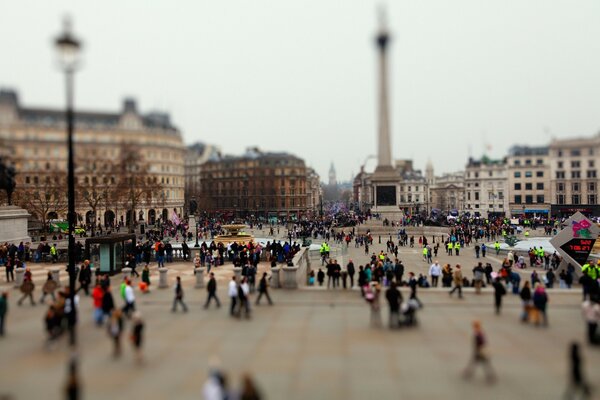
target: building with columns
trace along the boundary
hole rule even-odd
[[[430,197],[431,209],[437,209],[442,213],[448,215],[455,214],[459,214],[464,211],[465,207],[464,199],[465,197],[465,174],[461,170],[460,172],[446,173],[434,178],[429,187]]]
[[[126,99],[121,110],[117,112],[75,110],[75,164],[78,223],[125,224],[131,218],[153,224],[160,218],[167,220],[175,212],[180,215],[183,211],[184,195],[184,157],[185,149],[180,131],[172,124],[168,114],[157,112],[143,114],[139,112],[134,99]],[[66,120],[64,110],[23,106],[19,101],[17,93],[11,90],[0,90],[0,141],[11,150],[12,159],[17,169],[15,202],[19,202],[40,220],[53,219],[66,219],[66,188],[67,148]],[[125,149],[135,155],[135,166],[122,165]],[[137,196],[131,207],[131,196],[122,196],[129,190]],[[125,176],[130,169],[131,178]]]

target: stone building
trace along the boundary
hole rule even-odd
[[[506,167],[506,159],[494,160],[484,156],[479,160],[470,158],[466,166],[465,175],[465,211],[472,216],[477,216],[485,218],[496,216],[505,216],[508,206]]]
[[[76,207],[79,223],[126,224],[131,218],[153,224],[160,218],[165,220],[183,212],[184,194],[184,154],[185,150],[180,132],[171,122],[168,114],[155,112],[142,114],[138,111],[134,100],[126,99],[120,112],[86,111],[75,110],[75,141]],[[16,91],[0,90],[0,141],[11,148],[12,158],[18,172],[16,197],[40,220],[55,219],[66,219],[66,196],[67,140],[65,111],[57,109],[26,107],[20,104]]]
[[[243,156],[224,156],[218,160],[211,160],[205,163],[202,169],[200,178],[201,192],[199,196],[199,209],[211,215],[220,214],[226,218],[299,219],[313,212],[315,197],[314,188],[308,188],[308,177],[310,172],[302,159],[287,153],[263,152],[256,148],[249,148]]]
[[[465,174],[462,172],[446,173],[440,176],[434,178],[432,183],[429,188],[431,208],[439,210],[443,214],[450,215],[463,213],[465,207],[464,198],[465,198],[464,181]]]
[[[513,146],[509,151],[507,158],[507,177],[508,183],[509,213],[511,217],[524,217],[528,218],[537,217],[547,217],[550,211],[550,175],[549,148],[545,146],[529,147],[531,146]]]
[[[550,177],[551,215],[556,216],[569,216],[578,211],[588,215],[600,216],[600,206],[598,202],[598,193],[600,182],[600,176],[598,172],[600,165],[600,133],[592,137],[568,139],[557,139],[552,141],[549,146],[550,158]]]
[[[184,177],[185,175],[185,214],[193,214],[202,211],[198,209],[198,203],[201,190],[201,174],[203,165],[210,160],[218,160],[221,156],[221,152],[219,147],[212,145],[198,142],[191,145],[187,146],[185,158]]]

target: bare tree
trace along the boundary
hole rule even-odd
[[[97,153],[95,148],[81,147],[77,153],[78,157],[77,161],[78,189],[77,193],[80,201],[83,205],[87,205],[91,209],[94,219],[91,221],[92,237],[95,233],[95,227],[97,219],[97,211],[101,203],[108,199],[111,185],[115,185],[116,181],[114,174],[114,163],[109,160],[101,158]]]
[[[66,191],[66,172],[58,170],[54,170],[47,173],[31,177],[29,184],[24,185],[15,192],[15,197],[16,204],[27,210],[41,222],[44,230],[48,231],[48,224],[49,214],[53,213],[58,216],[66,212],[68,206]]]
[[[129,228],[130,232],[134,232],[134,227],[137,207],[144,202],[151,204],[162,190],[162,186],[150,171],[150,165],[146,161],[141,153],[133,144],[123,142],[120,147],[120,153],[118,167],[118,181],[116,188],[122,195],[123,205],[128,210],[129,216]]]

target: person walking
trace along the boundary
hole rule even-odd
[[[524,285],[520,292],[520,297],[522,301],[523,311],[522,309],[521,320],[523,322],[528,322],[531,308],[531,303],[532,295],[529,281],[525,281]]]
[[[256,305],[259,305],[260,300],[263,295],[265,295],[268,301],[268,305],[273,305],[273,303],[268,292],[267,272],[264,272],[262,277],[260,281],[259,282],[259,286],[258,288],[259,294],[256,300]]]
[[[139,311],[136,311],[133,315],[133,324],[132,328],[131,339],[135,355],[136,362],[139,364],[143,361],[142,346],[143,341],[143,337],[144,323],[141,315]]]
[[[371,327],[376,328],[380,328],[382,324],[381,321],[380,294],[381,290],[378,282],[374,281],[366,285],[365,292],[365,300],[369,303],[370,307],[370,319]]]
[[[14,262],[12,258],[13,257],[8,256],[6,261],[5,266],[6,279],[7,283],[15,280],[14,273]]]
[[[543,285],[538,283],[535,288],[533,296],[533,304],[536,309],[537,313],[537,317],[535,323],[537,325],[539,325],[539,317],[541,314],[543,326],[548,326],[547,310],[548,296]]]
[[[237,299],[239,295],[238,292],[238,286],[237,284],[235,275],[234,275],[228,285],[228,295],[230,298],[231,302],[230,311],[230,315],[235,317],[236,313]]]
[[[117,309],[113,309],[112,313],[107,327],[109,336],[113,342],[113,357],[116,358],[120,357],[121,353],[121,337],[123,329],[123,319],[121,310]]]
[[[105,316],[109,318],[111,317],[112,313],[112,312],[115,308],[114,303],[114,299],[111,292],[110,287],[111,286],[104,286],[103,292],[102,303],[102,307],[103,317]],[[101,288],[103,287],[101,284]]]
[[[502,303],[502,297],[506,294],[506,290],[499,277],[496,277],[493,283],[494,292],[495,306],[495,312],[498,316],[500,314]]]
[[[454,287],[449,293],[450,297],[457,289],[458,291],[458,295],[459,299],[463,299],[462,292],[462,288],[463,278],[461,268],[459,264],[458,263],[455,267],[453,274],[453,279]]]
[[[146,264],[143,269],[142,271],[141,278],[142,282],[146,285],[145,293],[147,293],[149,292],[149,288],[151,284],[150,277],[150,272],[148,264]]]
[[[184,312],[185,312],[189,311],[186,305],[183,301],[184,293],[181,282],[181,279],[178,275],[176,279],[175,289],[175,291],[174,289],[175,294],[172,307],[171,312],[176,312],[178,302],[182,307]]]
[[[481,323],[478,321],[474,321],[472,325],[473,327],[473,355],[463,373],[463,377],[466,379],[470,379],[472,377],[474,370],[477,365],[481,365],[484,369],[488,383],[493,383],[496,378],[487,353],[486,348],[487,344],[485,335],[481,327]]]
[[[216,302],[217,306],[219,309],[221,305],[219,300],[216,294],[217,288],[217,283],[215,278],[214,273],[210,273],[210,277],[208,282],[207,285],[207,299],[205,303],[204,307],[206,310],[209,306],[210,302],[213,298]]]
[[[125,305],[123,311],[128,318],[131,313],[135,311],[135,297],[134,290],[129,279],[126,279],[125,284],[124,295]]]
[[[597,334],[598,323],[600,322],[600,304],[598,303],[598,299],[595,295],[592,299],[586,299],[582,304],[582,313],[587,325],[587,331],[588,343],[592,345],[600,345],[600,338]]]
[[[21,306],[24,299],[29,298],[32,306],[36,304],[33,298],[33,293],[35,286],[32,280],[32,274],[29,268],[27,268],[24,274],[23,282],[20,289],[23,295],[19,300],[17,304]]]
[[[83,290],[86,296],[89,296],[89,286],[91,282],[91,272],[90,265],[89,267],[90,262],[89,260],[85,260],[82,264],[78,279],[79,279],[80,286],[78,290],[78,291]]]
[[[240,302],[238,312],[238,316],[241,316],[242,308],[245,312],[245,317],[250,319],[250,299],[249,301],[250,288],[247,277],[244,277],[238,289],[238,294]]]
[[[350,259],[348,264],[347,265],[346,269],[350,280],[350,288],[354,287],[354,283],[355,267],[353,261]]]
[[[570,380],[564,396],[565,399],[575,399],[579,398],[584,399],[590,399],[592,391],[590,386],[587,382],[583,375],[582,366],[582,360],[580,354],[578,342],[572,342],[570,348],[570,367],[571,365]],[[576,395],[580,394],[580,396]]]
[[[5,333],[5,319],[8,312],[8,291],[7,293],[6,291],[1,294],[0,299],[0,337],[3,337]]]
[[[100,282],[96,282],[94,289],[92,290],[92,294],[94,310],[94,320],[97,326],[101,326],[103,322],[104,316],[103,310],[102,308],[102,304],[104,293],[103,289],[101,287]]]
[[[438,285],[439,277],[440,277],[442,273],[442,269],[440,265],[439,264],[438,260],[437,260],[432,264],[429,269],[429,274],[431,277],[431,286],[433,287],[437,287]]]
[[[399,327],[399,318],[400,308],[402,300],[402,296],[401,292],[397,288],[396,282],[391,282],[390,287],[386,291],[386,299],[388,303],[390,309],[389,320],[389,328],[392,329]]]
[[[40,299],[40,304],[44,304],[46,295],[50,295],[51,297],[53,302],[57,301],[54,292],[57,288],[57,284],[54,279],[51,272],[49,270],[47,273],[47,279],[43,286],[42,287],[42,295]]]
[[[483,283],[483,280],[485,275],[485,271],[483,267],[481,262],[478,262],[477,267],[476,265],[473,269],[473,277],[475,289],[475,294],[480,294]]]

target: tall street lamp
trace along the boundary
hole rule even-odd
[[[80,41],[73,36],[71,32],[71,25],[69,20],[65,19],[63,27],[63,32],[56,38],[54,43],[56,48],[61,69],[65,72],[66,94],[66,100],[67,106],[66,110],[68,157],[68,179],[67,183],[68,189],[68,225],[69,229],[68,248],[69,297],[70,301],[70,313],[68,317],[70,337],[70,346],[76,345],[75,327],[76,321],[76,310],[74,298],[75,292],[76,271],[75,270],[76,254],[74,232],[76,223],[75,200],[74,163],[74,152],[73,145],[74,123],[73,100],[74,73],[79,65],[79,58],[81,46]]]

